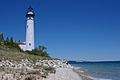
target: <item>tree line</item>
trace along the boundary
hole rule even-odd
[[[14,49],[18,50],[19,51],[27,53],[32,55],[36,55],[44,57],[49,57],[47,50],[48,49],[44,46],[42,46],[40,45],[31,51],[25,51],[21,50],[21,49],[16,42],[17,41],[12,38],[14,37],[9,37],[11,38],[7,37],[8,38],[4,39],[3,35],[4,34],[0,35],[0,48]],[[18,42],[20,42],[19,40]]]

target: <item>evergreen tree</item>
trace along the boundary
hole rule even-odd
[[[9,45],[9,37],[7,37],[5,43],[5,45]]]
[[[4,39],[3,34],[4,33],[0,32],[0,41],[3,41]]]
[[[14,42],[12,36],[10,39],[10,46],[13,47],[14,46]]]
[[[17,41],[20,42],[20,40]]]
[[[42,46],[41,47],[39,44],[38,49],[40,52],[44,52],[48,49],[46,47]]]
[[[9,42],[9,37],[7,37],[6,40],[7,41]]]

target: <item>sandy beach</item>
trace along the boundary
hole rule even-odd
[[[87,76],[83,74],[85,73],[81,70],[79,70],[76,68],[67,63],[67,61],[61,60],[40,60],[34,63],[34,64],[28,60],[26,58],[24,61],[23,59],[20,63],[19,61],[19,64],[16,64],[8,60],[4,60],[0,62],[1,65],[0,80],[25,80],[27,78],[31,78],[33,80],[94,80],[92,79]],[[32,67],[35,66],[35,65],[39,67],[37,68],[33,67],[35,68]],[[46,68],[48,67],[53,67],[54,69],[52,70],[52,68]],[[40,65],[43,65],[43,67],[40,67]],[[5,68],[1,67],[3,66],[7,68]],[[50,72],[51,71],[49,70],[53,71],[55,72]],[[24,63],[24,67],[23,65]],[[15,66],[12,66],[13,65]]]
[[[83,71],[78,71],[77,69],[73,69],[72,68],[73,72],[77,73],[82,80],[94,80],[94,78],[87,75],[85,75]]]
[[[91,79],[86,76],[80,75],[82,73],[78,73],[78,71],[76,70],[71,69],[67,68],[58,68],[57,67],[56,72],[55,74],[51,74],[45,79],[42,80],[93,80]]]
[[[65,68],[58,68],[57,67],[56,72],[55,74],[51,74],[45,79],[43,80],[82,80],[80,76],[71,69]]]

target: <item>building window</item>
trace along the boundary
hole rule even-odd
[[[29,46],[31,46],[31,43],[29,43]]]
[[[28,24],[27,27],[28,29]]]

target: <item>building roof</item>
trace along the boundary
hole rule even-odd
[[[16,42],[17,45],[25,45],[25,42]]]

